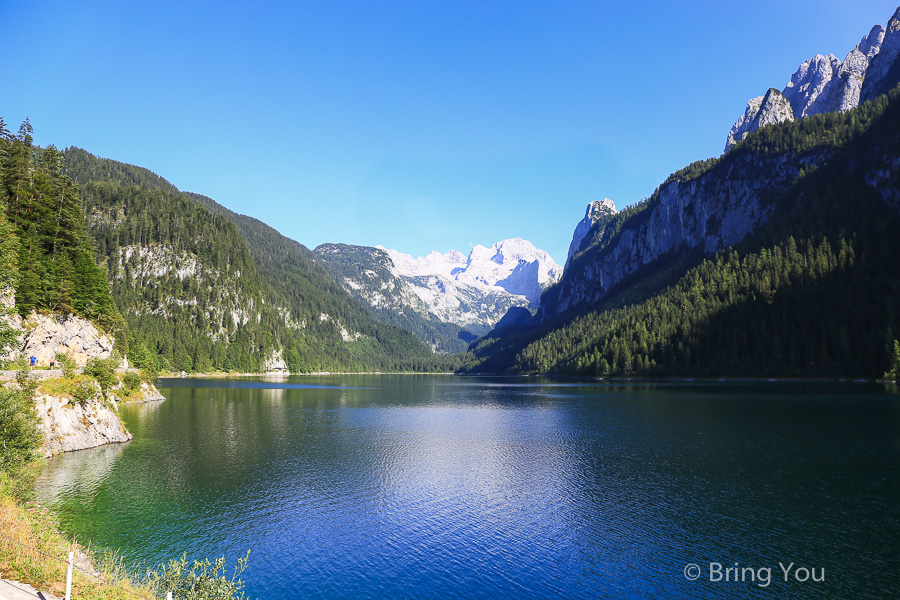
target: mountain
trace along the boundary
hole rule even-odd
[[[430,314],[428,306],[415,292],[411,285],[399,274],[387,252],[379,248],[341,244],[322,244],[314,250],[335,281],[342,285],[348,293],[366,303],[373,315],[380,321],[393,324],[413,333],[418,339],[438,353],[458,353],[465,352],[470,342],[488,331],[489,327],[470,326],[466,329],[454,323],[444,322]]]
[[[833,112],[844,112],[878,96],[886,93],[900,82],[900,64],[896,60],[900,47],[900,7],[889,21],[887,28],[877,25],[840,61],[832,53],[825,56],[819,54],[803,63],[780,92],[772,88],[763,96],[751,99],[743,116],[737,120],[728,135],[725,150],[727,152],[750,133],[765,125]]]
[[[514,296],[523,296],[531,307],[536,307],[540,301],[540,295],[543,289],[559,280],[562,270],[545,251],[536,248],[531,242],[518,237],[498,242],[489,248],[477,244],[467,256],[453,249],[445,254],[431,252],[427,256],[414,259],[410,256],[394,250],[386,250],[402,276],[409,278],[423,278],[436,277],[443,283],[452,282],[458,286],[468,286],[482,289],[488,292],[492,288],[499,288]],[[434,289],[430,283],[425,286]],[[423,296],[428,296],[428,292],[423,292]]]
[[[594,222],[586,234],[576,230],[580,251],[572,255],[561,281],[544,293],[537,313],[530,323],[492,332],[473,345],[477,371],[550,372],[584,375],[715,375],[879,377],[887,368],[895,332],[900,331],[900,274],[896,261],[900,248],[900,198],[900,88],[844,112],[829,112],[771,124],[748,134],[741,143],[719,158],[699,161],[671,175],[648,199]]]
[[[567,268],[573,256],[584,250],[583,243],[591,230],[602,221],[609,221],[616,213],[615,205],[612,200],[607,198],[602,201],[593,201],[588,204],[584,218],[580,221],[576,227],[567,253],[566,268]]]
[[[264,370],[327,371],[447,369],[446,363],[434,361],[433,353],[402,328],[376,322],[365,306],[337,286],[312,252],[257,220],[234,213],[203,196],[182,192],[165,180],[146,169],[96,157],[76,147],[65,150],[66,173],[79,185],[85,222],[112,287],[112,295],[131,332],[133,363],[152,362],[157,368],[190,371],[233,370],[255,372]]]
[[[442,254],[437,252],[418,258],[393,250],[338,244],[324,244],[315,249],[334,277],[347,291],[368,303],[373,313],[380,319],[406,328],[431,347],[440,352],[462,352],[475,337],[484,334],[513,307],[537,307],[541,291],[559,279],[561,270],[548,254],[524,239],[515,238],[496,243],[491,247],[475,246],[467,256],[455,250]]]

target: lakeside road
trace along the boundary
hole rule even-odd
[[[57,597],[45,592],[40,592],[31,586],[17,581],[13,581],[4,579],[0,579],[0,600],[31,600],[35,599],[50,600],[59,600]]]

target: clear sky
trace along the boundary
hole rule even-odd
[[[79,146],[95,154],[149,168],[182,189],[208,195],[228,208],[260,219],[311,248],[325,242],[382,245],[415,255],[488,244],[517,235],[530,240],[562,263],[575,226],[589,201],[610,197],[620,208],[646,197],[673,170],[722,152],[727,132],[750,98],[783,86],[802,61],[818,53],[844,56],[875,23],[886,24],[899,0],[840,1],[672,2],[393,1],[201,2],[190,0],[138,2],[0,0],[4,26],[0,41],[0,113],[13,130],[29,116],[39,145]]]

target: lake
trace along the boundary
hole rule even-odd
[[[244,572],[248,596],[259,598],[900,598],[900,396],[875,385],[775,383],[601,383],[544,379],[382,375],[317,377],[162,380],[166,403],[122,407],[122,415],[135,440],[50,459],[37,484],[38,500],[57,510],[63,530],[97,546],[120,549],[128,560],[152,564],[187,553],[190,558],[226,556],[232,564],[250,548],[250,567]]]

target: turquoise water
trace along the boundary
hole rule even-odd
[[[236,558],[251,549],[250,568],[244,573],[248,595],[258,598],[900,598],[900,397],[875,386],[788,384],[599,384],[530,379],[427,376],[334,376],[293,378],[283,382],[258,380],[164,380],[165,403],[125,407],[122,414],[135,439],[130,443],[74,453],[49,461],[38,483],[39,500],[57,508],[63,529],[97,545],[121,549],[128,560],[151,564],[178,556]],[[792,565],[786,582],[781,565]]]

